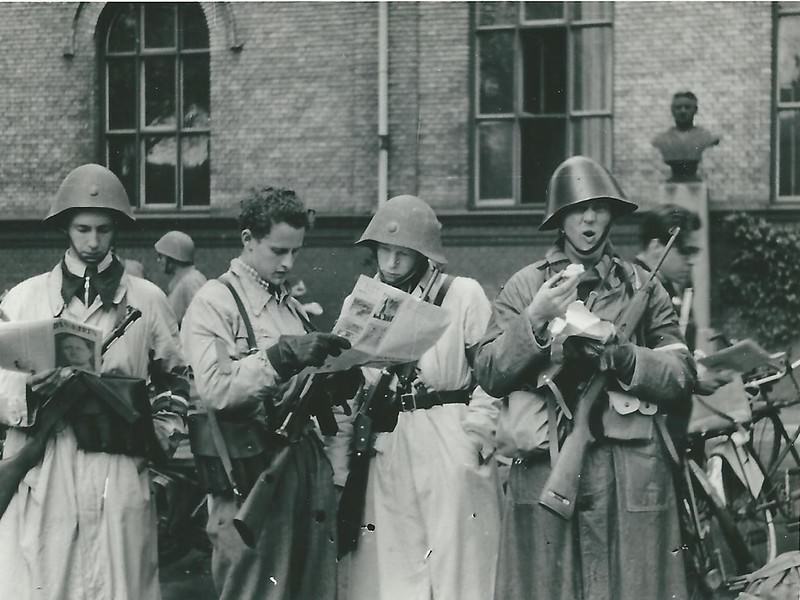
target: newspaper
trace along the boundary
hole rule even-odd
[[[62,318],[33,321],[0,322],[0,367],[14,370],[36,372],[60,366],[70,366],[93,372],[100,372],[102,341],[102,331],[96,327]]]
[[[307,370],[322,373],[340,371],[359,366],[382,367],[415,361],[438,340],[450,322],[448,311],[429,302],[423,302],[411,295],[367,276],[361,275],[353,290],[344,303],[341,314],[332,332],[348,339],[353,346],[336,357],[329,357],[322,367]]]

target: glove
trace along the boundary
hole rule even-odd
[[[631,382],[635,367],[636,360],[635,349],[635,345],[631,343],[623,343],[608,346],[602,356],[600,368],[606,371],[614,372],[617,378],[626,384]]]
[[[303,335],[286,335],[280,336],[277,343],[267,349],[266,354],[271,364],[281,378],[287,379],[300,371],[307,366],[321,366],[328,356],[338,356],[342,350],[352,347],[349,340],[335,334],[316,332]]]
[[[573,345],[573,349],[583,361],[602,371],[613,372],[617,378],[626,383],[631,381],[635,365],[635,345],[630,343],[619,343],[614,339],[604,344],[594,340],[581,339]]]

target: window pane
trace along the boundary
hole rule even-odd
[[[156,3],[145,3],[145,20],[144,24],[145,44],[146,48],[175,48],[175,5]]]
[[[209,56],[204,54],[183,57],[183,109],[184,113],[183,124],[184,128],[209,128]]]
[[[194,49],[209,47],[209,36],[204,13],[198,4],[181,4],[181,15],[182,47]]]
[[[521,122],[521,200],[522,204],[544,203],[547,184],[551,175],[560,162],[566,158],[566,150],[565,119],[529,119]]]
[[[527,30],[522,32],[523,86],[523,111],[535,114],[566,112],[566,76],[567,71],[566,30],[562,28]]]
[[[120,58],[108,61],[107,81],[108,89],[107,101],[108,111],[108,128],[112,130],[117,129],[134,129],[136,125],[136,75],[134,58]]]
[[[800,179],[797,172],[800,167],[798,160],[798,138],[800,134],[800,111],[779,111],[779,172],[779,196],[800,196]]]
[[[479,108],[479,113],[501,113],[513,111],[513,67],[514,63],[513,48],[513,32],[492,32],[481,34],[478,39],[479,43],[479,58],[480,70],[479,83],[480,87]]]
[[[480,123],[478,127],[479,169],[479,199],[509,199],[513,197],[512,180],[512,174],[513,122]]]
[[[137,175],[137,156],[135,140],[135,136],[131,135],[127,136],[113,136],[108,138],[108,168],[117,175],[124,187],[132,204],[136,204],[137,193],[136,189]]]
[[[564,15],[564,2],[536,1],[529,1],[524,3],[524,16],[525,20],[563,19]]]
[[[205,135],[199,136],[195,135],[182,138],[183,194],[183,205],[207,206],[210,202],[209,193],[210,185],[209,138]]]
[[[606,167],[611,167],[612,149],[612,120],[607,117],[594,117],[592,118],[583,118],[575,120],[572,125],[573,149],[573,154],[580,154],[591,157]]]
[[[145,126],[175,126],[176,122],[175,109],[175,58],[171,56],[149,58],[145,60]]]
[[[570,12],[572,19],[576,21],[587,20],[611,20],[612,16],[613,6],[612,2],[586,1],[588,2],[572,2],[570,5]]]
[[[791,102],[800,101],[800,15],[783,17],[779,20],[777,73],[780,102]]]
[[[518,3],[506,1],[483,1],[478,3],[478,22],[479,26],[507,24],[511,25],[516,24],[518,17]]]
[[[145,185],[144,196],[146,204],[175,204],[175,190],[177,155],[176,137],[163,137],[149,136],[144,139],[145,147]]]
[[[110,52],[135,51],[136,47],[137,31],[137,10],[135,6],[129,4],[120,7],[110,26],[107,41],[107,50]]]
[[[598,27],[586,27],[574,30],[573,35],[573,54],[574,58],[573,79],[573,110],[609,110],[611,105],[611,88],[612,72],[611,63],[612,31],[610,27],[602,26]]]

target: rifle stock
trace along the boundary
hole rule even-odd
[[[592,376],[580,396],[575,412],[573,430],[567,436],[540,495],[539,504],[566,520],[571,518],[574,511],[587,450],[594,439],[590,429],[590,416],[595,405],[604,395],[604,391],[608,382],[608,376],[603,371],[597,371]],[[616,328],[619,339],[629,340],[640,323],[646,310],[649,297],[653,289],[653,281],[660,267],[680,232],[680,228],[676,227],[671,230],[671,236],[657,265],[644,285],[637,290],[627,307],[616,323]],[[549,440],[552,445],[559,440]]]
[[[261,474],[233,519],[234,526],[245,544],[251,548],[255,547],[266,518],[271,512],[271,505],[290,454],[290,445],[284,445],[279,450],[268,466]]]
[[[548,478],[538,503],[565,519],[570,519],[574,511],[583,465],[587,451],[593,439],[589,426],[589,417],[593,406],[604,390],[607,382],[606,374],[598,372],[591,379],[578,405],[574,418],[574,427],[563,443],[559,456]]]

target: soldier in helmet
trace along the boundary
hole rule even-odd
[[[149,473],[144,458],[92,450],[84,442],[86,435],[98,438],[100,447],[108,447],[106,436],[133,435],[129,431],[108,429],[101,413],[83,427],[56,424],[41,462],[28,472],[0,521],[0,570],[4,597],[28,600],[44,598],[66,600],[92,598],[135,600],[159,598],[155,512],[150,493]],[[68,247],[58,264],[49,272],[31,278],[15,286],[3,299],[2,310],[11,321],[40,320],[61,316],[97,327],[107,334],[119,323],[128,305],[139,309],[143,315],[103,354],[102,372],[145,380],[158,363],[161,382],[167,387],[152,408],[157,436],[166,451],[183,431],[188,384],[180,373],[183,368],[177,326],[163,291],[148,281],[125,274],[121,262],[111,251],[118,229],[134,222],[127,195],[119,179],[102,165],[86,164],[69,173],[59,188],[45,223],[64,232]],[[6,458],[25,446],[29,429],[46,410],[40,407],[49,394],[55,391],[65,375],[61,368],[37,373],[0,370],[0,422],[11,426],[5,446]]]
[[[167,289],[169,300],[178,322],[179,326],[190,303],[195,294],[206,282],[206,278],[194,265],[194,243],[191,237],[182,231],[169,231],[160,238],[154,245],[159,261],[162,265],[164,273],[171,276]]]
[[[441,241],[441,225],[429,205],[417,197],[408,195],[393,197],[378,209],[357,244],[371,248],[377,263],[377,279],[416,296],[430,286],[429,300],[449,312],[450,324],[438,341],[414,364],[397,368],[389,385],[391,390],[374,443],[375,455],[370,464],[361,532],[349,568],[349,599],[354,600],[435,599],[483,600],[492,596],[500,520],[500,489],[494,457],[494,430],[500,402],[475,387],[472,371],[473,354],[489,319],[491,306],[480,284],[471,278],[439,274],[439,268],[447,264]],[[375,372],[364,376],[374,382]]]
[[[657,280],[648,300],[643,321],[630,340],[610,340],[606,347],[587,341],[565,346],[562,359],[551,355],[551,329],[547,326],[579,298],[601,319],[613,322],[647,279],[647,272],[617,256],[609,237],[615,219],[636,209],[602,165],[579,155],[559,164],[550,180],[547,192],[547,213],[540,229],[558,231],[558,239],[543,258],[513,275],[496,299],[492,318],[475,357],[477,381],[490,393],[501,397],[528,388],[535,415],[545,415],[543,444],[518,455],[511,468],[502,530],[495,597],[506,600],[683,599],[687,596],[676,502],[671,476],[669,444],[661,415],[686,409],[695,377],[693,362],[678,325],[669,295]],[[551,437],[563,440],[564,405],[574,409],[578,395],[600,363],[609,375],[608,397],[591,418],[595,438],[583,463],[574,514],[566,520],[538,503],[556,455]],[[548,387],[539,388],[539,377],[555,360],[562,360],[557,386],[561,399]],[[564,275],[569,264],[583,265],[582,275]]]

